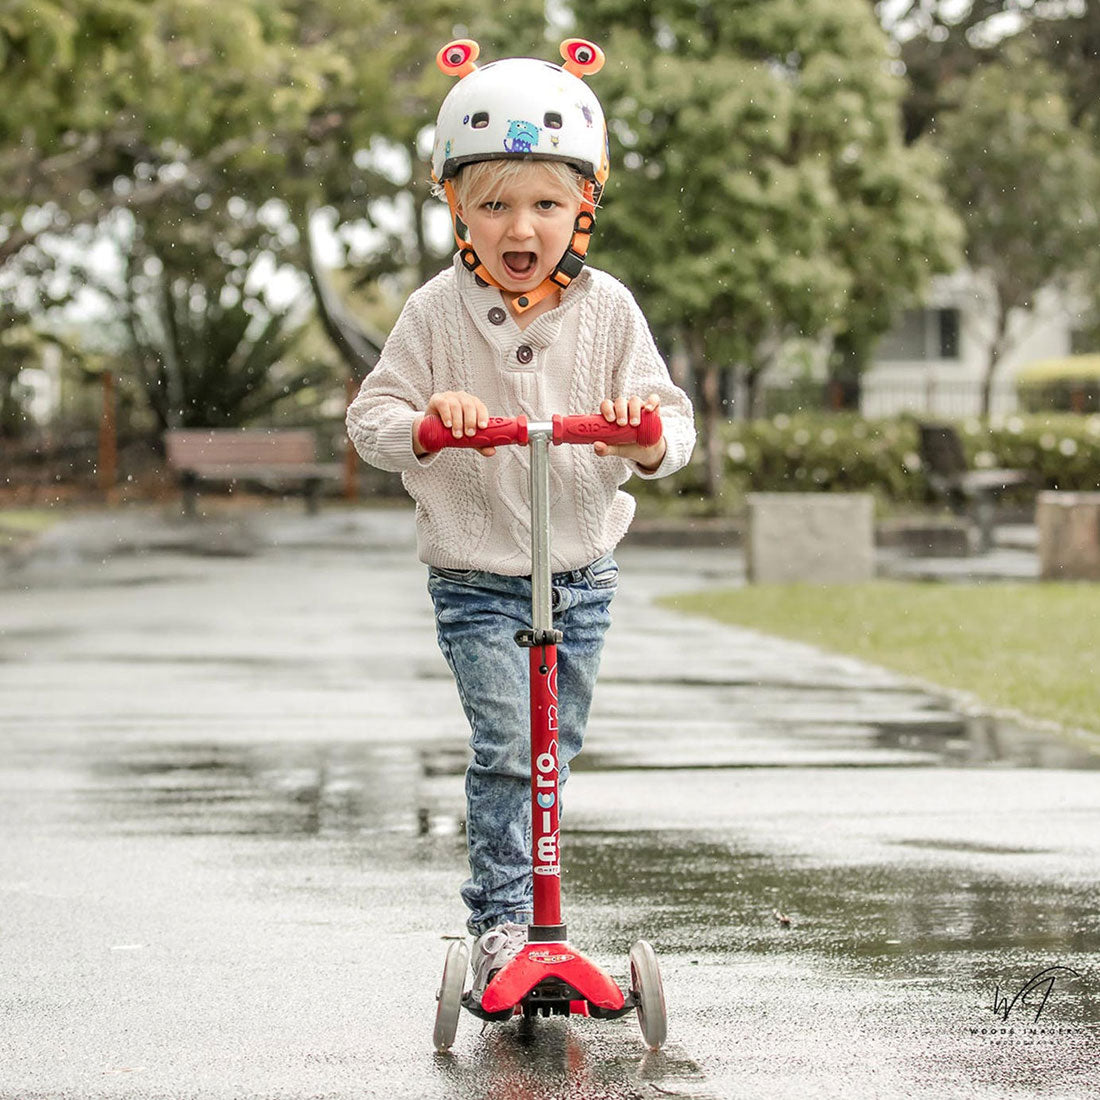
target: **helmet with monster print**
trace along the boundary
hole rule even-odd
[[[500,159],[549,160],[568,163],[584,178],[583,193],[571,243],[550,275],[534,290],[507,300],[516,314],[525,312],[558,289],[564,289],[582,270],[595,221],[595,208],[609,172],[607,129],[601,105],[581,77],[598,72],[605,62],[602,50],[583,39],[569,39],[561,44],[562,66],[531,58],[505,59],[477,68],[478,46],[473,40],[457,40],[440,49],[436,61],[442,72],[460,79],[442,103],[437,120],[432,159],[432,174],[447,196],[460,258],[468,270],[485,283],[499,286],[462,234],[453,184],[454,177],[464,165]]]
[[[453,41],[438,52],[437,63],[443,73],[461,78],[445,99],[438,114],[432,160],[433,177],[440,182],[450,180],[463,165],[484,160],[515,158],[559,160],[570,164],[601,189],[608,175],[606,124],[599,100],[581,78],[599,71],[605,59],[601,50],[590,42],[572,38],[561,45],[564,66],[532,58],[508,58],[477,67],[478,45],[470,40]]]

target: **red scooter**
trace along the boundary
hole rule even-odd
[[[559,774],[557,732],[557,643],[563,639],[552,623],[549,504],[549,445],[602,442],[653,445],[663,433],[658,412],[643,409],[639,426],[618,426],[601,416],[553,416],[550,422],[528,422],[526,418],[491,418],[486,429],[457,439],[437,416],[423,419],[418,440],[430,452],[446,447],[476,448],[517,444],[530,446],[530,490],[532,521],[532,627],[517,634],[516,643],[530,652],[533,915],[525,948],[491,978],[479,1002],[464,989],[470,954],[465,941],[454,941],[448,949],[438,1000],[433,1040],[437,1051],[448,1051],[453,1043],[462,1007],[483,1020],[503,1020],[515,1016],[579,1015],[611,1020],[636,1010],[644,1041],[651,1050],[659,1049],[666,1038],[667,1020],[663,989],[656,955],[648,942],[639,939],[630,950],[631,988],[624,992],[610,976],[569,944],[561,917],[559,823]]]

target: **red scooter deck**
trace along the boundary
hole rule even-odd
[[[520,953],[495,975],[482,996],[481,1007],[487,1013],[501,1012],[520,1004],[539,983],[548,978],[558,979],[578,994],[571,1001],[579,1000],[611,1012],[625,1008],[625,998],[617,983],[599,967],[566,943],[529,943]]]

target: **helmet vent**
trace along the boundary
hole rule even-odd
[[[488,127],[490,119],[488,112],[482,111],[472,115],[470,122],[473,129],[482,129]]]
[[[544,127],[551,129],[561,129],[563,124],[561,113],[553,112],[547,112],[544,116]]]

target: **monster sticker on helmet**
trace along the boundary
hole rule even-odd
[[[530,122],[518,120],[510,120],[507,134],[504,143],[505,150],[514,153],[531,153],[539,143],[541,130],[538,126]]]
[[[480,51],[476,42],[464,38],[447,44],[437,53],[437,65],[444,74],[459,78],[439,110],[432,156],[432,178],[443,187],[451,212],[456,242],[463,264],[484,282],[500,287],[463,236],[453,186],[454,175],[467,164],[496,159],[550,160],[569,163],[584,179],[583,197],[570,244],[552,273],[536,288],[509,302],[514,311],[521,314],[557,290],[567,287],[582,269],[595,220],[594,211],[609,173],[607,130],[599,100],[582,79],[601,70],[605,57],[597,45],[582,39],[568,39],[561,44],[562,66],[531,58],[508,58],[479,67],[476,63]],[[549,132],[549,142],[541,140]]]

